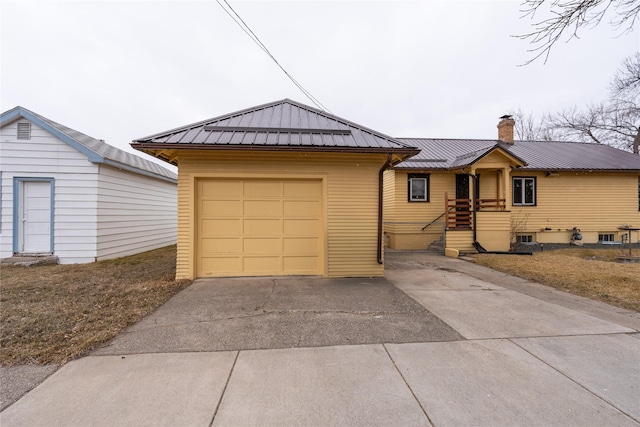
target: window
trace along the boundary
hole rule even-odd
[[[598,241],[601,242],[614,242],[615,240],[615,234],[613,233],[599,233],[598,236]]]
[[[532,243],[534,242],[533,237],[533,235],[517,235],[516,237],[516,241],[519,243]]]
[[[536,206],[536,177],[513,177],[513,196],[512,203],[513,205],[530,206]]]
[[[31,123],[27,122],[21,122],[17,123],[17,139],[31,139]]]
[[[429,202],[429,174],[408,174],[408,198],[409,202]]]

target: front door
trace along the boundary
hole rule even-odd
[[[469,181],[469,175],[463,174],[456,174],[456,228],[470,228],[471,226],[470,214]]]
[[[50,179],[45,181],[31,180],[19,180],[16,185],[17,195],[17,208],[14,212],[17,229],[14,251],[20,254],[39,254],[52,253],[52,187],[53,183]]]

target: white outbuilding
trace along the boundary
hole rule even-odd
[[[177,174],[157,164],[126,152],[18,106],[3,113],[0,118],[0,257],[54,255],[61,264],[84,263],[130,255],[175,244],[177,227]]]

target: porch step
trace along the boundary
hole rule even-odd
[[[13,265],[27,266],[40,265],[51,265],[59,263],[58,257],[54,255],[49,255],[47,256],[15,256],[7,258],[2,259],[0,263],[4,266]]]
[[[441,254],[442,256],[445,252],[445,246],[444,237],[443,235],[440,239],[436,240],[430,244],[427,248],[427,252],[432,253]]]

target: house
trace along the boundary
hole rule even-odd
[[[178,166],[178,233],[177,278],[220,276],[319,275],[327,277],[383,276],[382,230],[383,171],[418,153],[415,148],[388,136],[297,102],[286,99],[203,121],[135,140],[132,147]]]
[[[506,116],[498,125],[498,140],[398,138],[403,143],[420,148],[421,153],[385,172],[385,235],[388,247],[398,249],[426,249],[434,240],[444,239],[448,254],[475,251],[474,242],[491,251],[507,251],[515,241],[526,243],[571,243],[576,232],[584,243],[638,242],[638,231],[626,229],[640,227],[640,156],[602,145],[565,142],[533,141],[514,141],[514,120]]]
[[[124,152],[101,141],[64,126],[22,107],[16,107],[0,115],[0,259],[17,255],[55,255],[60,263],[84,263],[129,255],[174,244],[176,240],[176,204],[177,178],[176,174],[159,165],[135,155]]]

